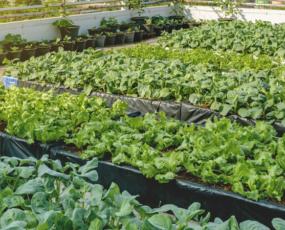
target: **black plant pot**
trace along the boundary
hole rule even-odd
[[[106,36],[104,35],[98,35],[100,36],[96,36],[96,47],[97,47],[101,48],[105,46],[105,44]]]
[[[6,59],[12,60],[16,59],[20,59],[21,57],[22,50],[17,50],[19,51],[9,51],[6,56],[8,58]]]
[[[89,29],[88,30],[88,34],[91,36],[95,36],[97,32],[97,29],[93,28]]]
[[[171,33],[173,29],[173,26],[171,25],[164,25],[163,27],[163,31],[166,31],[167,33]]]
[[[26,49],[24,48],[21,54],[21,59],[19,60],[23,61],[28,60],[32,57],[35,56],[36,50],[35,48],[28,48]]]
[[[156,35],[156,36],[160,36],[162,34],[163,28],[164,27],[154,26],[154,31]]]
[[[181,25],[182,29],[186,29],[191,27],[190,26],[189,23],[182,23]]]
[[[78,52],[82,52],[85,48],[86,41],[84,40],[80,41],[76,41],[75,44],[74,50],[76,50]]]
[[[59,48],[64,46],[60,45],[61,44],[52,44],[50,47],[50,51],[53,52],[58,52]]]
[[[93,38],[88,38],[87,40],[86,38],[85,49],[92,48],[95,46],[95,39]]]
[[[148,18],[148,17],[143,16],[139,16],[137,17],[133,17],[130,19],[136,23],[136,24],[141,25],[145,24],[145,23]]]
[[[143,26],[144,30],[150,33],[154,32],[154,25],[150,25],[152,24],[148,25],[144,24]]]
[[[116,36],[116,42],[114,43],[119,44],[121,45],[125,43],[125,34],[123,33],[118,33]]]
[[[70,39],[75,39],[78,35],[80,26],[79,28],[79,26],[72,26],[68,27],[61,27],[59,28],[61,36],[61,39],[63,39],[67,36],[72,38]]]
[[[119,25],[120,32],[121,31],[125,31],[131,27],[131,25],[129,24],[123,24]]]
[[[63,47],[65,51],[73,51],[74,49],[74,42],[63,42]]]
[[[134,38],[135,32],[127,32],[125,35],[125,43],[133,43],[134,42]]]
[[[47,46],[40,46],[36,48],[35,52],[35,56],[38,57],[44,55],[50,51],[50,48]]]
[[[110,36],[106,36],[105,45],[106,46],[114,46],[115,44],[116,39],[116,35],[112,35]]]
[[[136,33],[135,31],[134,40],[135,42],[139,42],[143,40],[143,36],[144,32],[142,31],[137,31]]]
[[[184,18],[184,16],[175,15],[167,17],[171,20],[183,20]]]

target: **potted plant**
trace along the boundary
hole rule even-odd
[[[140,15],[144,12],[144,8],[143,1],[141,0],[127,0],[126,3],[126,4],[128,8],[129,9],[137,12],[138,16],[132,17],[131,16],[131,20],[135,22],[135,23],[139,25],[143,25],[148,18],[149,17],[143,16]]]
[[[100,47],[101,48],[105,46],[106,34],[105,36],[103,33],[96,35],[96,43],[95,41],[96,47]]]
[[[115,42],[116,44],[120,44],[121,45],[125,43],[125,37],[126,37],[124,32],[120,31],[116,33],[116,41]]]
[[[75,42],[74,46],[74,50],[76,50],[78,52],[82,52],[85,48],[86,40],[82,37],[78,37]]]
[[[99,32],[116,32],[119,26],[119,24],[116,18],[112,17],[110,17],[107,19],[103,18],[100,23],[100,27],[101,31]]]
[[[154,26],[153,28],[156,35],[156,36],[160,36],[163,30],[167,29],[165,28],[166,22],[164,18],[160,16],[157,17],[153,17],[152,19]]]
[[[62,41],[62,44],[65,51],[73,51],[74,49],[74,41],[71,40],[71,37],[66,36]]]
[[[38,43],[35,51],[35,55],[36,57],[44,55],[50,51],[50,49],[49,44],[48,44],[44,42],[39,42],[41,43]]]
[[[17,34],[7,34],[1,42],[1,46],[2,46],[4,51],[8,51],[12,48],[10,47],[15,47],[15,46],[19,47],[25,43],[26,43],[26,40],[21,37],[21,35]]]
[[[50,51],[53,52],[58,52],[59,48],[62,47],[63,49],[63,44],[62,46],[61,41],[59,38],[54,41],[50,43]]]
[[[125,31],[133,25],[134,23],[125,22],[121,22],[119,26],[119,30],[121,31]]]
[[[89,36],[86,35],[81,37],[84,37],[86,42],[85,43],[85,49],[92,48],[96,47],[95,46],[95,42],[96,40],[93,36]]]
[[[21,54],[21,61],[29,60],[31,57],[35,56],[36,50],[32,43],[27,43],[24,47]]]
[[[135,33],[132,28],[130,28],[126,31],[125,36],[125,43],[133,43],[134,41],[134,37]]]
[[[20,59],[21,57],[21,53],[22,51],[19,47],[15,46],[13,47],[11,47],[9,51],[8,51],[6,56],[9,60]]]
[[[115,45],[116,37],[116,33],[110,32],[106,32],[105,35],[106,35],[105,46],[111,46]]]
[[[184,19],[184,0],[174,0],[171,2],[171,6],[172,10],[171,13],[174,14],[168,17],[170,20],[174,20],[181,21]]]
[[[79,30],[80,27],[74,24],[73,21],[64,17],[65,18],[62,18],[53,22],[53,25],[57,27],[59,29],[61,36],[62,40],[63,39],[67,36],[73,38],[71,39],[75,39],[78,36]]]
[[[141,28],[137,26],[135,27],[134,28],[134,32],[135,32],[134,36],[134,40],[135,42],[139,42],[143,40],[143,33],[144,31],[139,29]]]

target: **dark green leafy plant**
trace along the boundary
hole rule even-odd
[[[161,229],[165,230],[176,229],[217,229],[221,228],[246,230],[255,229],[259,229],[270,230],[267,227],[255,221],[245,221],[239,224],[234,215],[224,222],[217,217],[214,222],[210,222],[210,215],[204,211],[199,203],[192,203],[187,210],[170,204],[153,209],[139,203],[134,196],[125,191],[121,193],[119,187],[113,182],[107,191],[100,185],[95,183],[98,177],[96,170],[98,162],[94,159],[81,166],[71,163],[67,163],[63,166],[59,160],[51,160],[44,156],[39,160],[31,158],[22,160],[16,158],[0,157],[0,164],[1,168],[0,173],[1,177],[0,186],[0,228],[4,230],[10,230],[39,229],[44,230],[53,229],[68,230],[72,229],[77,230],[87,230],[120,229],[149,230]],[[275,229],[279,230],[284,228],[284,220],[275,217],[272,222]]]
[[[201,56],[192,57],[197,53],[181,55],[182,60],[176,59],[177,53],[173,52],[168,60],[162,60],[155,58],[133,57],[120,51],[113,53],[107,53],[89,50],[81,53],[63,52],[51,54],[23,63],[16,63],[6,70],[6,74],[18,77],[23,80],[36,81],[43,83],[50,83],[56,86],[62,85],[68,88],[82,88],[88,93],[93,91],[134,96],[142,98],[189,102],[197,106],[214,110],[225,116],[232,114],[237,114],[243,117],[285,124],[285,113],[284,82],[280,76],[284,70],[284,66],[274,67],[277,63],[271,62],[266,57],[255,60],[253,56],[237,56],[227,59],[231,62],[226,61],[227,55],[218,58],[219,54],[213,54],[204,60],[200,64],[200,60],[207,56],[207,52],[201,52]],[[267,63],[269,69],[262,69],[262,62]]]
[[[10,50],[8,49],[12,47],[13,46],[19,46],[24,44],[25,42],[26,44],[26,40],[22,38],[22,36],[18,34],[7,34],[4,38],[0,43],[0,45],[6,50]]]
[[[145,176],[165,183],[173,179],[183,171],[203,182],[225,186],[232,191],[254,200],[271,198],[280,201],[284,195],[285,187],[284,173],[285,167],[284,163],[285,155],[285,136],[277,139],[275,130],[269,125],[263,122],[258,122],[255,126],[243,127],[227,119],[208,121],[205,127],[185,124],[173,119],[167,119],[164,113],[154,114],[147,114],[143,117],[129,117],[125,115],[126,105],[118,100],[111,108],[106,108],[101,100],[97,98],[89,98],[83,95],[73,95],[66,94],[55,96],[49,93],[36,92],[31,89],[20,89],[0,90],[1,100],[0,120],[7,124],[6,132],[33,141],[44,141],[51,140],[63,141],[67,144],[76,146],[83,158],[89,159],[95,156],[104,157],[111,156],[112,163],[131,165],[141,171]]]
[[[167,34],[160,39],[160,43],[165,47],[186,48],[200,48],[218,50],[224,51],[229,50],[240,53],[248,53],[257,55],[262,54],[266,54],[272,56],[278,56],[284,58],[285,56],[285,47],[284,43],[285,35],[285,24],[273,24],[269,22],[259,21],[254,23],[235,20],[227,22],[213,21],[209,21],[201,26],[188,30],[177,31],[172,34]]]
[[[64,17],[65,18],[62,18],[53,22],[53,25],[58,27],[61,28],[70,27],[74,26],[74,25],[73,21],[69,19]]]

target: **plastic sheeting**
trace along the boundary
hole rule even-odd
[[[126,102],[128,104],[129,112],[139,111],[143,114],[150,112],[158,112],[162,111],[166,113],[167,116],[183,121],[190,123],[200,124],[204,124],[208,119],[212,119],[215,117],[221,117],[220,113],[205,108],[201,108],[184,102],[178,103],[179,102],[160,101],[150,100],[127,96],[116,95],[105,93],[101,93],[95,92],[90,95],[104,98],[110,107],[115,101],[119,99]],[[42,85],[36,82],[23,81],[19,80],[18,87],[29,87],[33,88],[37,90],[45,90],[54,89],[58,93],[67,92],[76,93],[80,93],[81,89],[67,89],[63,87],[55,88],[51,85],[48,84]],[[250,119],[242,118],[236,115],[229,115],[227,117],[243,125],[254,125],[255,121]],[[285,132],[285,127],[280,123],[274,123],[273,126],[276,129],[278,136],[282,136]]]
[[[99,177],[99,183],[107,187],[113,182],[117,183],[122,190],[126,190],[135,195],[139,195],[140,201],[151,206],[156,207],[163,204],[172,203],[187,208],[192,202],[200,202],[204,209],[223,219],[225,219],[234,214],[239,221],[249,219],[256,220],[270,227],[270,222],[273,218],[278,217],[285,218],[285,206],[276,204],[271,202],[263,201],[256,202],[227,191],[187,180],[177,179],[165,184],[161,184],[152,179],[148,179],[137,170],[128,166],[119,166],[107,161],[99,161],[98,171]],[[47,145],[39,143],[29,144],[25,140],[11,136],[1,132],[0,135],[0,155],[12,156],[21,158],[32,157],[40,158],[43,154],[47,154],[53,159],[59,159],[64,162],[70,161],[76,163],[83,164],[85,161],[81,159],[76,153],[72,153],[64,150],[64,146],[60,146],[56,144],[51,145]]]

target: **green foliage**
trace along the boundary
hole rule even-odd
[[[114,17],[110,17],[107,19],[103,18],[100,23],[100,27],[103,28],[113,28],[118,26],[119,24],[118,20]]]
[[[81,95],[73,95],[66,94],[55,96],[49,93],[36,92],[30,89],[21,89],[14,88],[7,90],[1,90],[2,107],[0,117],[7,125],[7,132],[20,137],[27,138],[31,141],[63,141],[67,144],[71,144],[82,150],[82,157],[88,159],[94,156],[102,157],[111,156],[111,160],[116,164],[127,164],[139,169],[146,177],[155,179],[164,183],[175,178],[180,172],[185,171],[206,183],[224,185],[233,191],[254,200],[270,198],[281,200],[285,190],[284,170],[285,148],[285,136],[277,139],[275,131],[270,125],[259,121],[256,126],[243,127],[226,119],[208,121],[205,127],[185,124],[173,119],[167,119],[164,113],[154,114],[147,114],[143,117],[129,117],[125,115],[126,105],[118,100],[111,108],[107,109],[99,98],[91,98]],[[33,193],[35,189],[42,192],[42,185],[35,180],[36,186],[32,188],[28,185],[19,187],[18,193]],[[39,174],[53,173],[44,167],[39,167]],[[55,174],[67,180],[63,174]],[[32,174],[32,171],[26,171],[25,175]]]
[[[254,23],[235,20],[230,22],[218,21],[209,21],[198,27],[188,30],[182,30],[163,36],[160,40],[160,42],[163,46],[179,48],[200,48],[218,50],[226,51],[229,50],[240,53],[246,53],[258,55],[261,54],[266,54],[272,56],[278,56],[284,58],[285,56],[285,47],[284,43],[285,35],[285,24],[272,24],[269,22],[258,21]]]
[[[86,180],[86,176],[91,174],[96,175],[97,161],[96,159],[89,161],[83,166],[71,163],[67,163],[63,166],[59,160],[53,161],[44,156],[39,160],[31,158],[22,160],[16,158],[0,157],[0,173],[1,177],[0,184],[0,228],[4,230],[13,230],[33,229],[44,230],[53,229],[68,230],[72,229],[77,230],[129,229],[138,230],[154,230],[159,229],[164,230],[185,229],[233,229],[233,225],[236,229],[254,229],[254,226],[267,230],[268,228],[261,224],[253,221],[245,221],[239,224],[233,216],[224,222],[218,218],[212,223],[209,219],[210,215],[201,209],[200,203],[192,203],[187,210],[173,205],[166,205],[153,209],[147,206],[141,204],[136,200],[136,196],[130,195],[127,191],[121,192],[116,184],[112,183],[107,191],[101,185],[93,183],[97,181],[95,179],[90,184],[90,180]],[[284,229],[284,220],[277,218],[272,221],[276,230]],[[33,173],[23,175],[27,171]],[[29,188],[28,193],[23,187]]]
[[[31,143],[37,140],[45,143],[64,139],[70,132],[74,132],[80,124],[87,121],[92,117],[99,117],[104,114],[117,114],[106,107],[102,99],[93,97],[89,98],[83,95],[77,96],[69,94],[62,94],[55,96],[52,92],[46,93],[42,93],[29,89],[16,89],[2,91],[1,95],[0,116],[1,120],[7,124],[6,131],[13,135],[26,139]]]
[[[182,54],[180,60],[176,58],[179,51],[170,51],[170,53],[158,48],[157,55],[151,58],[143,53],[137,55],[138,51],[119,51],[114,53],[90,50],[81,53],[69,52],[59,52],[36,58],[32,58],[28,61],[23,63],[14,63],[6,70],[6,74],[18,77],[22,80],[35,81],[52,84],[56,86],[62,85],[68,88],[75,88],[84,89],[88,94],[92,91],[134,96],[144,98],[187,102],[198,106],[209,108],[220,113],[225,116],[231,114],[237,114],[243,117],[272,122],[281,122],[285,125],[285,83],[281,75],[284,71],[284,66],[276,67],[277,63],[271,61],[265,56],[255,60],[251,55],[229,57],[229,63],[225,62],[229,55],[218,57],[219,54],[209,54],[209,58],[199,63],[208,53],[204,50],[198,56],[199,50]],[[261,67],[263,62],[265,70]]]
[[[172,49],[164,48],[160,46],[156,45],[143,44],[137,46],[126,49],[123,49],[120,51],[130,57],[140,58],[145,59],[168,60],[180,60],[185,63],[190,63],[196,65],[201,64],[210,65],[219,70],[229,71],[233,69],[236,70],[242,70],[249,69],[257,71],[261,70],[272,69],[277,72],[281,72],[285,68],[280,66],[281,62],[278,58],[274,59],[272,57],[265,55],[260,55],[256,56],[249,54],[239,54],[230,51],[226,52],[219,52],[200,48],[190,49]]]
[[[27,41],[20,36],[22,35],[16,34],[7,34],[4,38],[0,43],[1,46],[5,49],[7,49],[13,46],[19,46],[25,43]]]
[[[147,177],[153,177],[161,182],[167,182],[175,177],[180,171],[186,171],[207,183],[227,185],[233,191],[254,200],[263,199],[269,197],[281,200],[285,191],[284,174],[285,168],[283,162],[284,158],[285,138],[277,139],[273,128],[265,123],[257,123],[256,127],[241,127],[227,119],[212,122],[208,121],[205,127],[189,126],[174,120],[168,120],[163,113],[158,116],[150,113],[144,116],[135,118],[123,117],[118,121],[113,121],[107,118],[103,121],[91,121],[82,125],[80,130],[65,142],[71,143],[84,150],[82,157],[89,158],[95,155],[100,157],[111,154],[113,163],[120,164],[129,164],[137,168]]]
[[[59,27],[59,28],[70,27],[74,26],[74,24],[72,20],[64,17],[64,18],[59,19],[53,22],[53,25]]]

